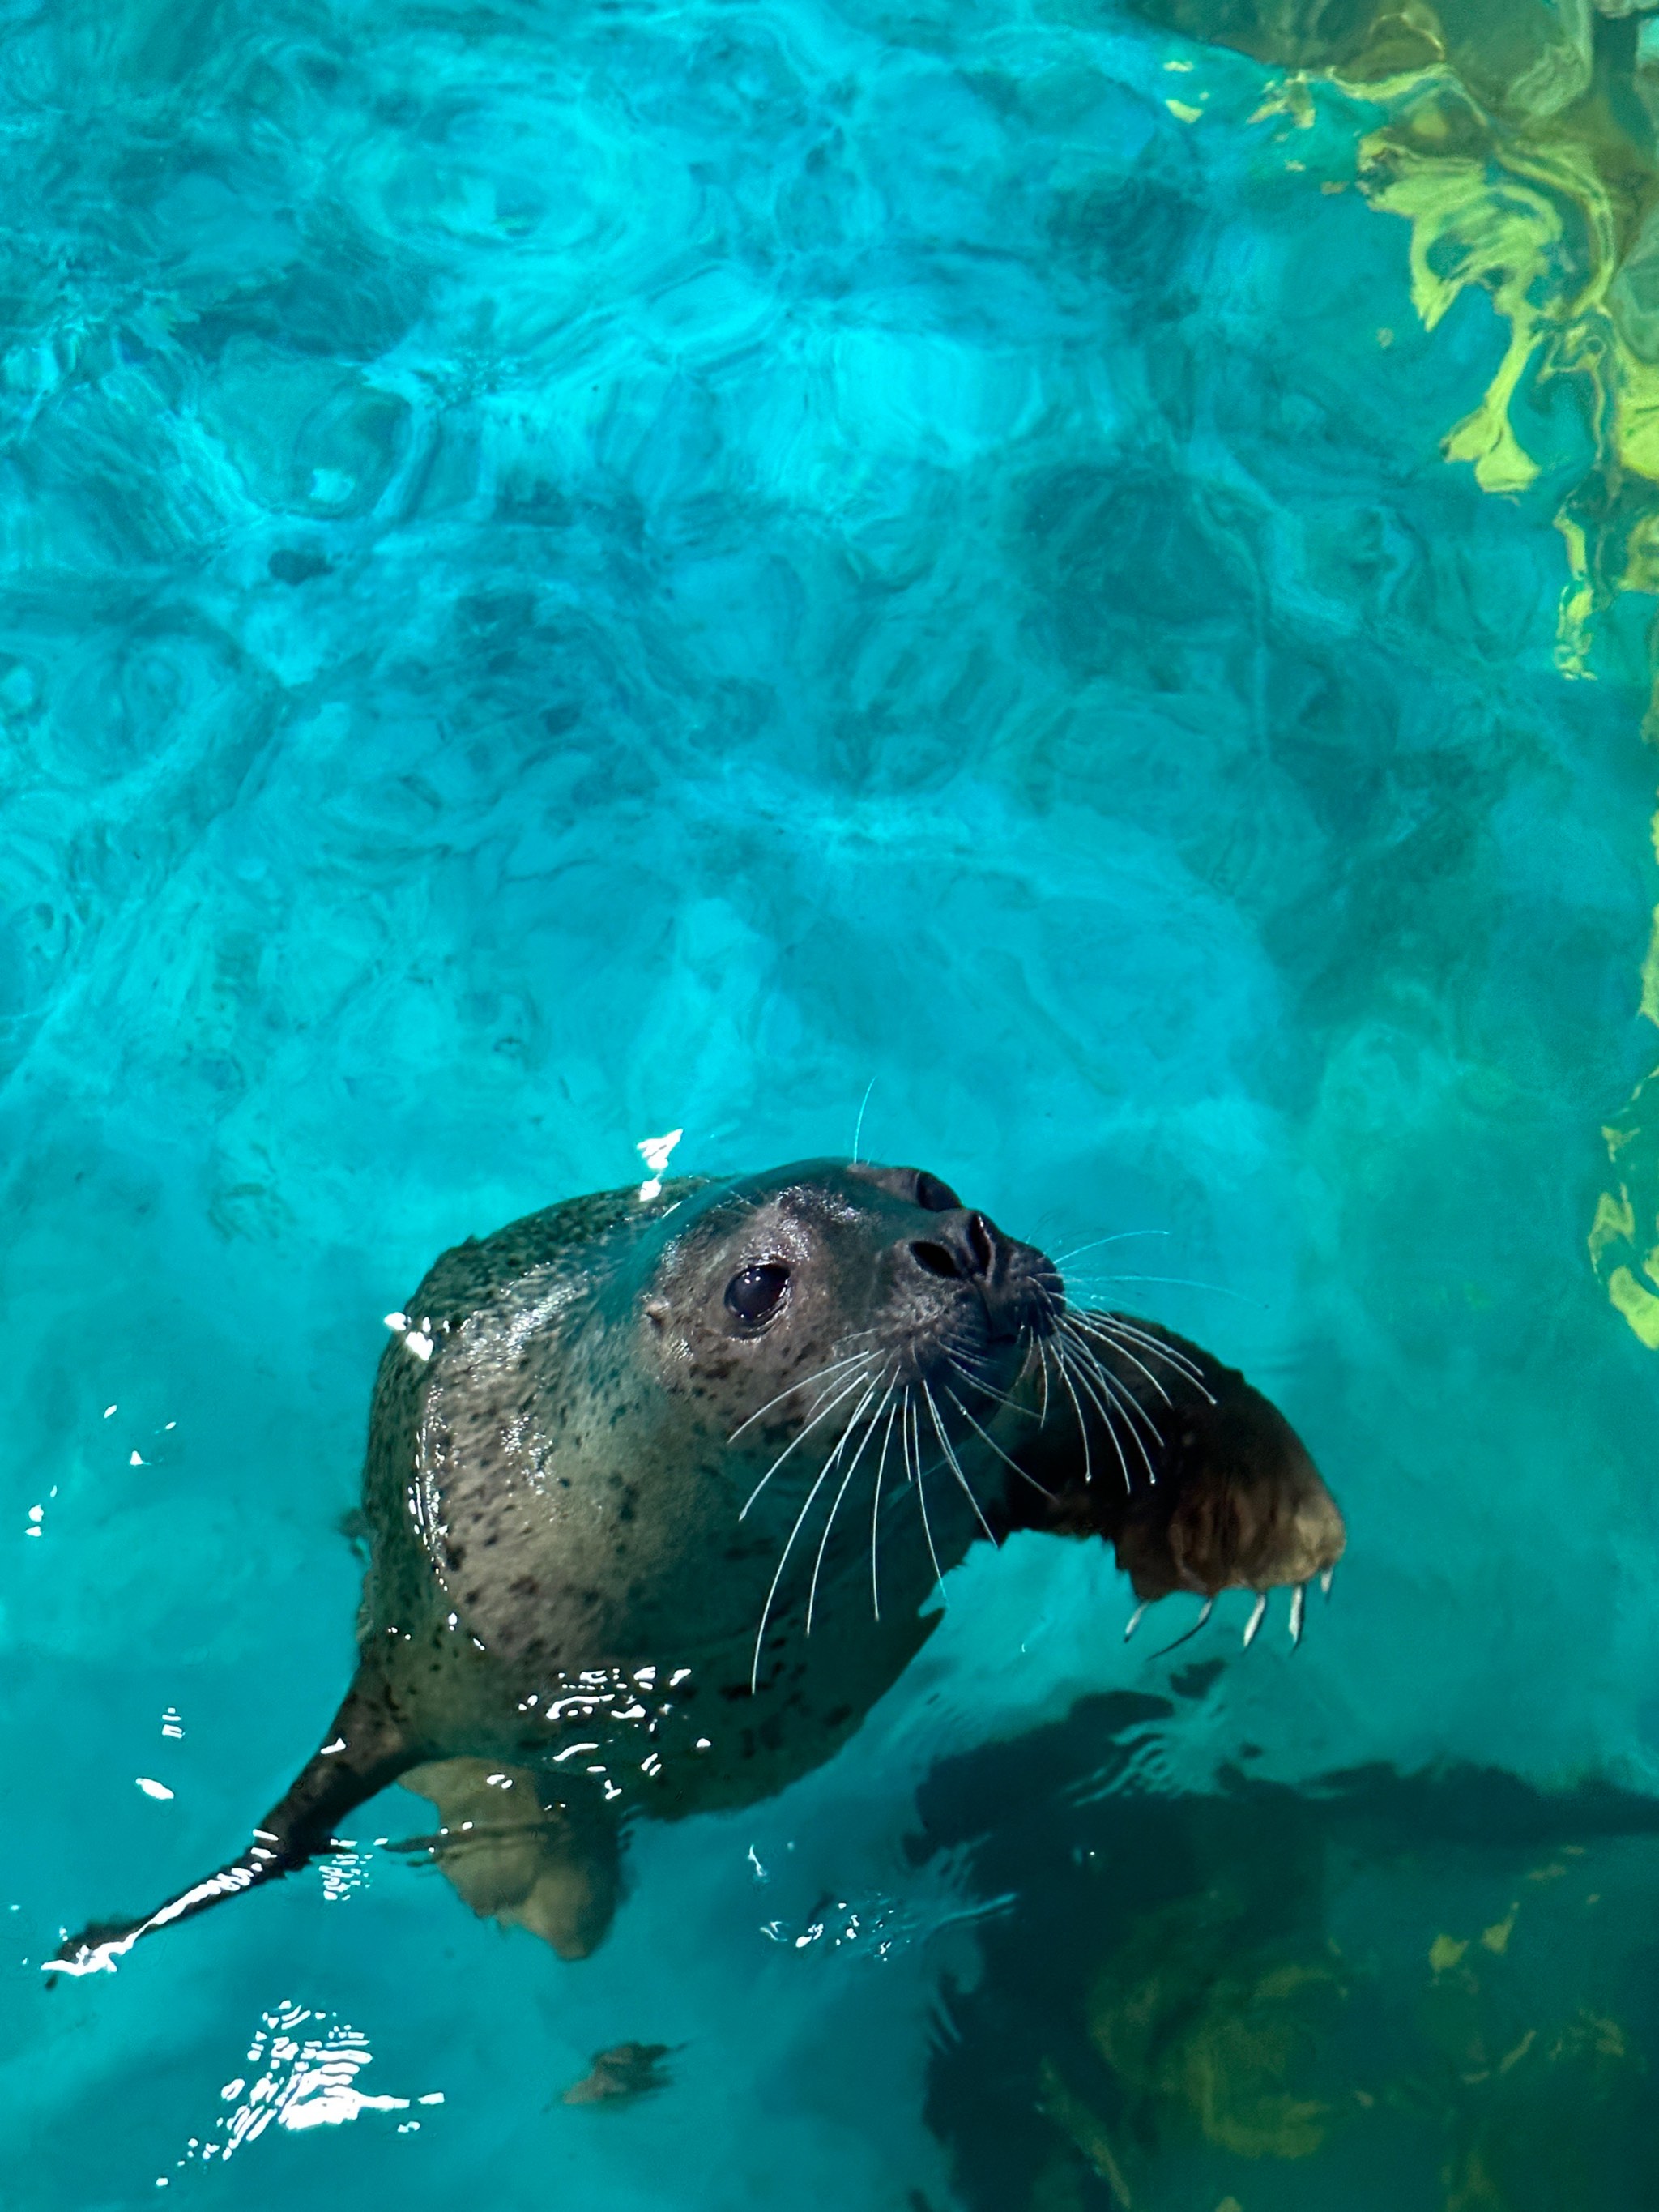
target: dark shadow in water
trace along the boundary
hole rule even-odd
[[[988,2212],[1631,2212],[1659,2205],[1659,2143],[1649,2069],[1659,2047],[1659,1804],[1600,1783],[1547,1795],[1503,1772],[1462,1767],[1410,1776],[1378,1765],[1335,1774],[1300,1792],[1225,1771],[1212,1796],[1161,1795],[1156,1785],[1160,1727],[1176,1707],[1157,1698],[1122,1694],[1085,1699],[1058,1725],[940,1765],[921,1790],[915,1858],[958,1850],[974,1896],[1009,1900],[981,1926],[983,1972],[974,1987],[946,1986],[945,2025],[932,2063],[927,2118],[951,2154],[961,2203]],[[1213,1667],[1177,1674],[1178,1694],[1204,1696]]]

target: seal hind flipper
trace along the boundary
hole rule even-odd
[[[530,1929],[566,1960],[589,1956],[610,1927],[620,1893],[619,1838],[616,1823],[592,1812],[583,1820],[564,1802],[549,1804],[531,1770],[480,1757],[462,1757],[424,1764],[402,1776],[404,1787],[436,1804],[442,1826],[439,1834],[400,1847],[427,1851],[475,1914]]]
[[[284,1796],[256,1828],[247,1850],[143,1917],[125,1922],[97,1923],[64,1941],[45,1971],[76,1974],[108,1971],[143,1937],[301,1868],[331,1848],[336,1824],[417,1763],[424,1753],[402,1730],[383,1684],[360,1673],[335,1717],[327,1740],[306,1764]]]

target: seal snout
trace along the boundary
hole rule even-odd
[[[1065,1303],[1060,1278],[1051,1262],[1038,1249],[1006,1236],[983,1213],[975,1209],[959,1208],[937,1216],[933,1235],[908,1242],[908,1256],[923,1272],[936,1278],[961,1281],[976,1293],[983,1307],[991,1341],[1011,1341],[1026,1329],[1047,1335],[1057,1322]]]

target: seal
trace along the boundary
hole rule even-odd
[[[374,1389],[362,1503],[372,1549],[357,1625],[357,1671],[322,1744],[238,1857],[141,1918],[91,1927],[61,1947],[56,1971],[111,1969],[140,1937],[272,1881],[329,1850],[350,1812],[396,1779],[437,1805],[438,1830],[401,1848],[432,1854],[475,1911],[530,1928],[567,1957],[590,1952],[617,1909],[624,1822],[738,1806],[775,1791],[834,1753],[936,1626],[927,1600],[973,1543],[1027,1529],[1111,1542],[1140,1600],[1243,1586],[1259,1593],[1248,1642],[1273,1586],[1291,1586],[1294,1635],[1309,1580],[1332,1569],[1346,1540],[1340,1513],[1289,1424],[1239,1373],[1152,1322],[1070,1305],[1059,1270],[927,1171],[826,1159],[738,1179],[686,1178],[564,1202],[444,1254],[395,1324]]]

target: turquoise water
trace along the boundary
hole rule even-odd
[[[1377,1986],[1512,1960],[1522,2024],[1617,2013],[1629,2063],[1659,2063],[1647,1821],[1659,1784],[1654,1359],[1608,1305],[1586,1255],[1610,1121],[1651,1062],[1636,1005],[1654,888],[1641,611],[1612,611],[1589,683],[1555,665],[1560,502],[1591,450],[1582,398],[1563,380],[1520,395],[1536,484],[1493,497],[1438,449],[1503,357],[1504,326],[1474,292],[1428,332],[1408,295],[1407,232],[1349,189],[1367,110],[1332,98],[1305,131],[1258,114],[1269,73],[1100,7],[936,6],[131,5],[7,6],[0,634],[4,1389],[0,2106],[7,2212],[192,2203],[691,2208],[1104,2206],[1117,2185],[1041,2064],[1094,2109],[1079,2050],[1095,1967],[1192,1863],[1176,1956],[1212,1992],[1232,1939],[1188,1939],[1212,1864],[1280,1868],[1304,1945],[1331,1937]],[[42,1990],[38,1966],[66,1925],[149,1902],[228,1855],[311,1748],[346,1679],[359,1569],[345,1540],[381,1326],[442,1245],[563,1194],[629,1180],[640,1140],[683,1126],[676,1169],[745,1168],[848,1148],[864,1098],[866,1152],[935,1168],[1018,1233],[1059,1247],[1133,1230],[1110,1297],[1194,1334],[1270,1389],[1304,1432],[1348,1513],[1350,1557],[1294,1658],[1279,1612],[1246,1656],[1241,1600],[1167,1661],[1182,1601],[1127,1647],[1127,1591],[1103,1555],[1024,1538],[962,1569],[927,1655],[834,1764],[755,1810],[636,1834],[631,1895],[605,1948],[578,1967],[473,1919],[438,1877],[371,1847],[430,1818],[398,1794],[361,1820],[362,1855],[149,1944],[115,1976]],[[1110,2107],[1137,2205],[1359,2203],[1321,2159],[1156,2140]],[[611,2110],[560,2103],[597,2051],[630,2039],[672,2045],[668,2087]],[[1435,2124],[1365,2166],[1379,2205],[1439,2204]],[[1354,2080],[1409,2071],[1381,1999]],[[1636,2150],[1614,2147],[1600,2204],[1652,2202]],[[333,2056],[277,2123],[253,2125],[278,2087]],[[1603,2093],[1566,2087],[1566,2140]]]

